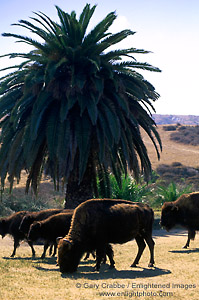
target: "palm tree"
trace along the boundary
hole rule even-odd
[[[140,63],[134,58],[134,54],[143,54],[149,52],[136,48],[112,50],[108,49],[123,40],[127,37],[135,33],[130,30],[124,30],[113,35],[107,31],[116,18],[115,12],[110,13],[87,34],[87,27],[96,7],[86,4],[78,20],[74,11],[68,14],[56,6],[59,19],[59,23],[55,22],[42,12],[34,13],[31,22],[24,20],[19,21],[16,25],[29,30],[34,36],[38,36],[38,40],[29,37],[11,33],[3,33],[4,37],[12,37],[31,46],[31,51],[27,53],[12,53],[4,55],[13,58],[22,58],[23,62],[8,68],[10,73],[0,79],[0,123],[1,129],[0,170],[1,184],[3,189],[7,176],[12,187],[14,180],[20,180],[21,172],[24,168],[28,174],[26,186],[26,192],[31,186],[35,193],[44,171],[51,175],[58,189],[60,180],[66,187],[66,207],[74,207],[79,203],[98,194],[97,177],[101,184],[107,184],[107,172],[112,172],[120,183],[122,173],[132,172],[137,180],[142,172],[148,178],[151,172],[151,164],[140,131],[140,127],[147,133],[154,145],[159,158],[158,145],[161,150],[161,141],[150,113],[154,109],[152,104],[159,96],[153,86],[135,69],[140,69],[158,72],[161,70],[146,63]]]

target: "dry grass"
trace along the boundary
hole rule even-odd
[[[199,146],[187,145],[182,144],[174,142],[175,141],[170,140],[170,136],[171,132],[163,130],[163,126],[159,124],[158,129],[158,131],[160,135],[162,141],[163,149],[160,160],[158,161],[156,153],[153,145],[147,136],[143,132],[143,138],[146,145],[153,169],[156,169],[159,164],[171,164],[174,162],[179,162],[183,164],[184,165],[191,167],[198,167],[199,165]]]
[[[164,298],[173,300],[186,298],[184,299],[198,300],[199,289],[198,282],[198,271],[199,249],[195,248],[198,243],[198,239],[191,243],[190,250],[182,249],[187,237],[186,233],[180,232],[167,236],[164,231],[154,231],[156,244],[155,249],[155,255],[156,267],[152,269],[147,267],[149,259],[149,252],[147,248],[140,262],[140,266],[136,268],[129,267],[135,256],[137,249],[135,241],[130,242],[123,245],[114,245],[115,258],[116,264],[116,270],[109,270],[107,265],[102,266],[100,273],[91,271],[95,262],[91,260],[84,262],[83,260],[78,268],[78,272],[72,275],[61,275],[56,264],[55,258],[46,258],[43,262],[40,258],[30,259],[30,249],[24,242],[17,251],[17,255],[14,259],[9,258],[13,245],[11,240],[8,237],[1,241],[0,248],[0,270],[1,274],[0,287],[0,299],[4,300],[19,299],[32,300],[49,299],[47,300],[65,299],[69,300],[74,299],[84,300],[95,299],[144,299],[148,300],[153,299],[159,300]],[[38,256],[42,254],[42,246],[36,246],[36,252]],[[102,296],[102,293],[115,293],[115,295],[111,294]]]

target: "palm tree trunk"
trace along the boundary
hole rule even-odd
[[[76,207],[83,202],[89,199],[93,198],[92,177],[92,165],[88,163],[84,176],[80,184],[79,183],[79,179],[78,172],[77,168],[75,169],[69,178],[66,191],[65,200],[65,209],[73,208],[72,209]]]

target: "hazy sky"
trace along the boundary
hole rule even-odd
[[[125,29],[131,29],[137,33],[128,39],[119,47],[123,48],[134,47],[152,51],[154,53],[143,55],[136,55],[137,61],[147,62],[161,69],[163,73],[153,73],[146,71],[142,72],[145,78],[151,82],[161,96],[155,104],[156,113],[163,114],[186,114],[199,115],[199,6],[199,0],[107,0],[89,1],[75,0],[71,1],[61,0],[36,0],[32,1],[22,0],[0,0],[0,33],[6,32],[19,33],[23,35],[29,35],[28,31],[22,28],[10,25],[21,19],[31,20],[28,18],[33,16],[33,11],[42,11],[54,20],[58,20],[55,5],[70,13],[72,10],[76,10],[78,17],[86,3],[98,4],[92,19],[91,28],[107,15],[110,11],[116,11],[118,17],[115,22],[111,30],[113,32]],[[7,53],[29,51],[28,45],[20,43],[15,43],[14,39],[0,36],[0,55]],[[5,59],[0,58],[0,69],[15,62],[12,60]]]

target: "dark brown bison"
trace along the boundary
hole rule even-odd
[[[199,230],[199,192],[196,192],[188,194],[184,194],[177,199],[176,201],[172,202],[165,202],[163,206],[162,205],[161,219],[160,223],[162,227],[163,227],[168,231],[170,230],[177,225],[179,225],[187,229],[188,231],[188,238],[186,243],[184,247],[182,248],[186,248],[189,247],[190,241],[190,240],[195,238],[196,231]]]
[[[19,230],[19,226],[24,216],[28,214],[28,212],[26,211],[21,211],[15,213],[10,216],[3,218],[0,219],[0,235],[2,235],[2,238],[6,236],[7,234],[13,237],[14,241],[14,249],[12,254],[11,257],[13,257],[15,256],[17,247],[19,247],[21,241],[25,239],[26,239],[26,237],[24,233]],[[28,243],[31,248],[33,258],[35,255],[35,251],[33,247],[32,242],[28,242]]]
[[[54,250],[53,257],[56,253],[57,243],[57,238],[61,236],[65,236],[69,231],[71,222],[71,219],[73,214],[73,210],[66,212],[68,210],[65,210],[65,212],[54,215],[44,220],[40,221],[35,221],[31,224],[30,229],[28,235],[28,241],[31,242],[35,242],[39,240],[41,240],[45,242],[44,247],[44,251],[42,255],[42,258],[46,257],[45,256],[48,245],[54,245]],[[111,245],[107,245],[107,247],[106,252],[109,258],[112,267],[114,266],[113,253]],[[85,258],[86,259],[90,256],[88,252]]]
[[[53,257],[56,253],[57,244],[56,239],[60,236],[64,236],[68,233],[70,226],[73,210],[69,212],[61,213],[53,215],[41,221],[34,221],[30,226],[29,232],[27,237],[29,242],[35,242],[41,239],[44,243],[44,251],[42,255],[42,259],[43,257],[44,259],[48,245],[54,245],[54,250]]]
[[[21,231],[25,234],[27,235],[29,231],[30,227],[31,224],[35,221],[40,221],[45,219],[53,215],[63,212],[63,209],[45,209],[47,210],[43,210],[36,212],[30,212],[24,216],[20,224],[19,229]]]
[[[19,226],[19,230],[27,237],[30,227],[31,224],[35,221],[40,221],[45,219],[51,216],[59,213],[65,210],[61,209],[45,209],[47,210],[43,210],[36,212],[30,212],[25,215],[22,220]],[[49,246],[48,242],[45,242],[44,245],[44,250],[42,254],[41,258],[44,258],[45,256],[46,251]],[[52,250],[52,246],[50,249],[50,254]],[[70,211],[69,209],[68,211]]]
[[[154,242],[152,238],[152,226],[154,218],[154,214],[151,208],[144,204],[140,205],[130,204],[130,202],[123,200],[97,199],[92,199],[86,201],[78,206],[75,210],[73,215],[70,229],[68,235],[59,241],[58,248],[58,264],[62,273],[76,271],[81,258],[84,252],[89,252],[96,249],[96,270],[99,270],[103,258],[105,254],[107,244],[112,243],[119,243],[120,244],[125,243],[135,238],[138,245],[138,252],[132,266],[136,266],[138,263],[146,245],[145,240],[148,245],[150,250],[150,260],[149,265],[151,268],[154,264]]]

